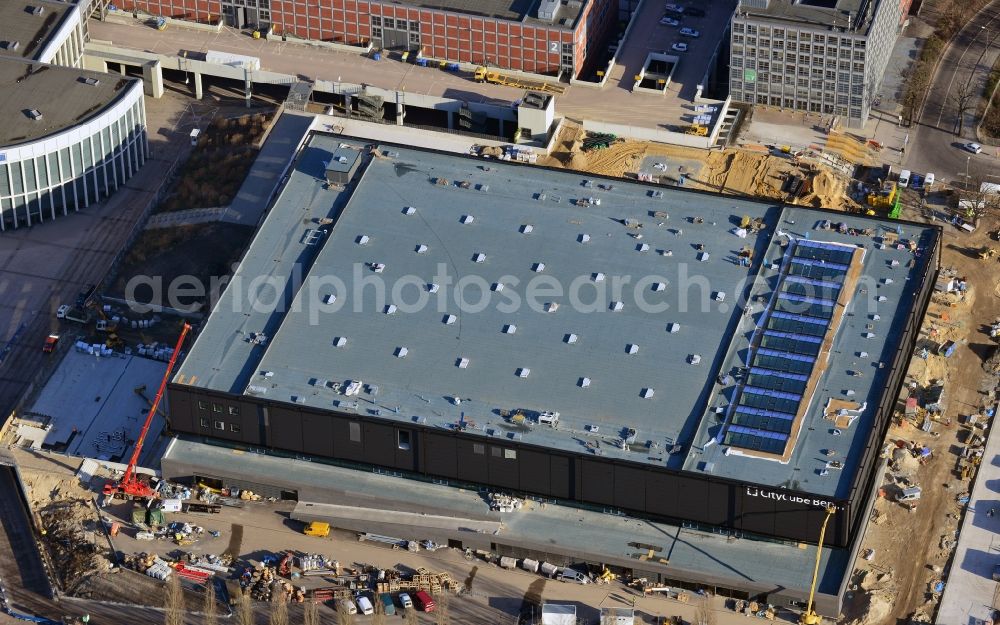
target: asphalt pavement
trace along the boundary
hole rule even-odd
[[[974,155],[962,149],[963,144],[975,140],[975,113],[968,114],[961,137],[957,135],[958,125],[958,109],[953,95],[967,82],[974,88],[982,84],[1000,53],[1000,0],[995,0],[968,21],[946,50],[935,75],[919,119],[909,129],[902,166],[919,173],[934,172],[938,180],[947,180],[959,186],[965,182],[967,172],[974,187],[983,181],[1000,182],[1000,162],[996,148],[985,145],[982,154]],[[979,86],[975,93],[980,94],[983,88]]]

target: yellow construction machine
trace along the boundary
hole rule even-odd
[[[537,80],[533,80],[524,78],[510,74],[506,74],[486,67],[481,65],[476,71],[473,78],[478,82],[483,82],[552,94],[561,94],[565,92],[565,87],[560,84]]]
[[[816,555],[813,575],[806,609],[799,618],[799,625],[821,625],[823,617],[816,613],[813,608],[813,603],[817,581],[826,529],[829,521],[836,511],[836,507],[831,505],[826,507],[826,514],[823,521],[816,550]]]
[[[685,134],[700,136],[708,136],[708,128],[707,126],[695,123],[689,126],[685,132]]]

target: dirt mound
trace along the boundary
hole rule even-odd
[[[867,604],[860,616],[851,621],[848,625],[881,625],[887,621],[892,609],[892,602],[881,594],[877,593],[866,593]]]

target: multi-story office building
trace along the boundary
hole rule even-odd
[[[839,116],[849,127],[860,127],[865,123],[878,92],[889,57],[911,0],[742,0],[733,17],[731,31],[730,85],[733,101]]]
[[[179,19],[216,20],[221,15],[229,26],[240,27],[255,25],[272,29],[274,33],[306,39],[358,45],[370,44],[385,49],[419,50],[427,57],[455,62],[485,64],[526,72],[577,77],[618,20],[618,0],[542,0],[538,3],[503,0],[410,0],[400,1],[333,0],[321,3],[307,3],[300,0],[123,0],[121,7]]]

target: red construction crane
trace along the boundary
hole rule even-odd
[[[138,498],[149,498],[155,493],[147,481],[138,477],[135,470],[147,434],[154,416],[157,412],[160,403],[185,339],[191,328],[190,324],[185,322],[157,392],[153,400],[137,441],[129,463],[120,481],[106,483],[103,490],[104,495],[110,498],[123,494],[127,497]]]

